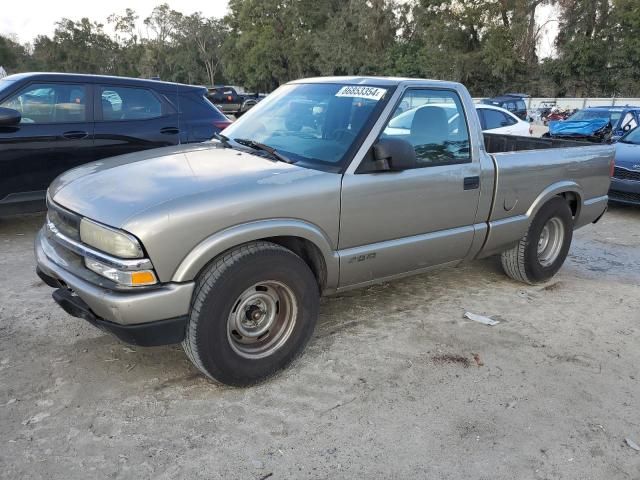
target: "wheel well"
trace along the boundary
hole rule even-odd
[[[272,242],[282,246],[292,251],[302,258],[312,271],[317,281],[321,293],[326,286],[327,272],[325,261],[319,248],[312,242],[304,238],[292,236],[277,236],[275,237],[268,237],[260,240]]]
[[[563,197],[567,202],[572,212],[572,216],[575,218],[578,214],[579,202],[579,195],[574,192],[562,192],[559,196]]]

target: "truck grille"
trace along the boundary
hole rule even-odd
[[[640,171],[636,171],[630,170],[620,167],[615,167],[614,172],[614,178],[626,180],[640,181]]]
[[[81,217],[74,213],[60,207],[52,202],[47,202],[48,211],[47,212],[47,219],[60,233],[73,240],[80,240],[80,235],[79,230]]]

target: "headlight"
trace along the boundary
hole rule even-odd
[[[82,242],[95,248],[102,251],[121,258],[141,258],[143,255],[142,248],[136,239],[127,234],[96,223],[83,217],[80,223],[80,238]]]
[[[156,276],[152,270],[126,271],[115,268],[93,259],[89,258],[85,258],[85,263],[86,267],[102,276],[111,280],[120,285],[131,286],[146,286],[155,284],[157,281]]]

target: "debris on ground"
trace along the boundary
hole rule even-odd
[[[484,366],[484,362],[481,359],[480,355],[476,353],[474,353],[472,354],[475,362],[478,367]]]
[[[470,360],[466,357],[460,355],[452,354],[444,354],[440,355],[432,356],[432,361],[437,364],[446,364],[444,363],[458,364],[462,365],[464,368],[468,368],[471,364]]]
[[[626,438],[625,441],[629,447],[637,451],[640,451],[640,446],[630,438]]]
[[[50,416],[50,413],[46,412],[41,412],[22,422],[22,425],[26,426],[29,425],[37,423],[46,418]]]
[[[491,326],[497,325],[500,321],[491,318],[487,316],[480,315],[469,312],[465,312],[463,316],[464,317],[476,322]]]

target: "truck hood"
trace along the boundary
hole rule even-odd
[[[553,121],[549,123],[549,134],[552,136],[590,136],[609,125],[609,120],[600,118],[590,120],[572,121],[571,120],[557,121]]]
[[[629,144],[621,142],[617,142],[615,145],[615,165],[630,170],[640,171],[640,145],[634,144]]]
[[[272,184],[281,186],[309,176],[326,175],[322,172],[295,166],[237,150],[221,147],[219,143],[211,142],[203,144],[163,148],[130,154],[89,163],[66,172],[57,178],[49,187],[49,197],[56,203],[79,214],[116,228],[123,228],[127,220],[161,205],[166,205],[188,197],[195,197],[212,192],[218,196],[231,191],[235,193],[244,189]]]

